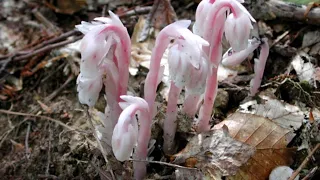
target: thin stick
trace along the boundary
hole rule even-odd
[[[135,159],[128,159],[132,161],[144,162],[158,164],[169,166],[182,169],[194,170],[198,170],[199,169],[195,168],[186,167],[178,165],[165,162],[159,161],[142,160]]]
[[[48,146],[47,159],[48,157],[47,161],[47,165],[46,168],[45,175],[49,175],[50,164],[51,160],[51,143],[52,135],[51,124],[49,121],[49,128],[48,126],[49,130],[49,137]]]
[[[45,119],[53,122],[71,131],[79,131],[79,130],[65,124],[58,120],[54,119],[50,117],[38,115],[31,114],[18,112],[8,111],[9,110],[0,109],[0,113],[10,114],[15,115],[23,116],[36,117],[43,119]]]
[[[31,127],[31,125],[29,121],[28,124],[25,140],[25,149],[26,153],[25,151],[26,155],[26,158],[29,159],[30,157],[30,152],[29,145],[28,141]]]
[[[88,118],[89,123],[93,132],[93,134],[98,144],[100,150],[105,160],[107,169],[108,169],[111,174],[113,179],[115,180],[115,177],[113,173],[112,168],[110,168],[110,165],[106,155],[107,154],[104,149],[99,139],[95,128],[92,121],[91,117],[89,113],[89,109],[86,105],[85,112],[86,110],[86,114]]]
[[[81,135],[83,135],[91,146],[95,147],[95,144],[82,133],[86,133],[85,132],[67,125],[63,123],[62,122],[49,117],[37,115],[30,114],[18,112],[9,111],[9,110],[0,109],[0,113],[2,113],[16,115],[30,117],[39,117],[37,118],[48,120],[53,122],[69,130],[69,131],[73,131]],[[0,149],[2,145],[2,144],[7,136],[17,127],[18,127],[22,124],[28,120],[29,119],[25,119],[6,132],[2,135],[1,134]]]
[[[312,168],[310,172],[309,170],[309,173],[301,180],[307,180],[311,179],[314,175],[318,168],[317,166],[315,167],[313,169]]]
[[[72,73],[68,78],[64,83],[64,84],[59,87],[58,89],[53,92],[47,97],[46,97],[44,101],[47,102],[48,102],[55,98],[68,84],[74,79],[74,75]]]
[[[317,150],[320,146],[320,143],[318,143],[315,147],[308,155],[301,164],[295,172],[294,170],[294,172],[288,180],[294,180],[296,177],[300,172],[307,164],[309,160],[310,160],[313,155]]]
[[[68,39],[64,41],[59,42],[54,44],[50,44],[44,47],[33,51],[28,54],[23,55],[15,57],[14,59],[13,57],[13,61],[18,61],[26,59],[38,54],[46,52],[55,48],[57,48],[74,42],[82,38],[83,36],[81,35],[70,39]]]
[[[41,42],[43,43],[38,44],[30,49],[28,50],[23,50],[15,52],[14,53],[2,56],[0,56],[0,60],[21,55],[29,54],[31,52],[43,47],[47,46],[49,44],[55,43],[62,40],[67,38],[78,33],[80,31],[74,30],[70,30],[72,31],[69,31],[60,35],[60,36]]]

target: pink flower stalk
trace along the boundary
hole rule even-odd
[[[268,43],[267,38],[263,38],[260,46],[261,48],[260,52],[259,59],[255,59],[254,72],[255,70],[255,76],[250,82],[250,95],[253,96],[258,92],[258,88],[260,87],[262,79],[264,72],[265,66],[269,53],[269,47]]]
[[[247,48],[238,52],[236,52],[231,48],[224,54],[222,60],[222,64],[225,66],[234,66],[239,64],[245,60],[249,55],[251,53],[256,49],[258,48],[261,42],[257,39],[255,38],[251,40],[249,40],[249,44]]]
[[[112,148],[116,158],[121,161],[129,160],[135,146],[137,144],[133,155],[134,159],[142,160],[146,160],[147,156],[148,145],[151,133],[151,125],[148,120],[151,116],[150,110],[148,105],[146,101],[139,97],[135,97],[127,95],[122,95],[121,98],[125,102],[120,102],[119,105],[123,110],[119,117],[118,123],[116,125],[113,131],[112,142]],[[143,179],[146,173],[146,162],[140,162],[134,161],[134,173],[135,179]],[[138,131],[138,123],[136,117],[136,113],[140,124]]]
[[[209,44],[204,40],[187,29],[179,29],[182,36],[176,39],[171,47],[170,46],[168,59],[169,65],[169,72],[171,83],[169,93],[169,98],[167,108],[166,118],[164,122],[164,152],[168,154],[173,153],[174,141],[175,134],[177,125],[177,104],[179,97],[181,91],[183,87],[186,87],[190,93],[197,94],[202,94],[204,91],[204,87],[208,69],[207,63],[205,58],[203,58],[202,46],[208,46]]]
[[[128,69],[129,65],[131,48],[131,42],[127,30],[123,25],[118,17],[109,10],[110,18],[103,18],[105,17],[95,18],[95,22],[89,23],[83,21],[81,25],[77,25],[76,28],[85,34],[80,46],[81,56],[80,73],[77,80],[79,96],[79,100],[82,104],[86,104],[91,107],[95,105],[102,87],[102,83],[105,84],[108,107],[110,111],[110,116],[113,126],[117,123],[117,119],[122,111],[118,104],[120,101],[120,95],[126,94],[127,90],[128,77],[129,77]],[[106,78],[103,82],[103,78],[106,74]]]
[[[210,48],[204,48],[205,53],[209,56],[210,61],[212,69],[212,73],[207,77],[207,81],[205,93],[204,98],[204,102],[200,109],[199,117],[197,127],[198,132],[208,131],[210,128],[209,122],[211,115],[214,101],[216,97],[218,85],[217,77],[218,67],[221,60],[222,52],[222,47],[221,43],[222,37],[224,30],[227,39],[231,45],[233,50],[239,51],[245,49],[247,46],[250,30],[252,28],[251,21],[256,22],[249,13],[238,1],[234,0],[217,0],[215,1],[210,1],[206,4],[210,9],[206,12],[206,18],[202,19],[196,19],[197,23],[194,25],[200,24],[203,28],[203,36],[210,44]],[[225,14],[230,11],[233,12],[226,19]],[[233,28],[231,29],[225,29],[224,26],[227,28]]]
[[[156,94],[156,89],[158,85],[159,74],[160,66],[161,59],[171,40],[174,40],[174,44],[170,49],[170,56],[169,63],[171,68],[170,72],[170,77],[174,84],[170,88],[169,97],[174,97],[169,100],[167,110],[167,118],[165,121],[164,134],[164,138],[166,139],[170,138],[169,144],[164,146],[168,147],[168,151],[172,149],[171,147],[174,137],[176,126],[176,106],[179,95],[182,87],[186,85],[190,80],[190,78],[187,73],[193,68],[200,69],[198,68],[204,69],[200,66],[202,66],[202,54],[201,56],[202,48],[201,44],[208,44],[203,39],[198,36],[195,36],[191,31],[186,28],[192,23],[188,20],[182,20],[171,24],[167,26],[159,33],[157,38],[155,44],[151,57],[149,72],[146,79],[145,84],[144,90],[145,94],[145,99],[148,103],[150,109],[154,109],[154,105]],[[149,121],[150,125],[152,121],[152,117],[150,117]],[[178,72],[175,68],[179,68]]]

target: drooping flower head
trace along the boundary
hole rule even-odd
[[[119,117],[118,123],[116,125],[113,131],[112,140],[112,147],[115,157],[120,161],[124,161],[129,159],[136,144],[138,139],[138,123],[136,118],[136,114],[138,114],[138,119],[145,119],[141,116],[145,116],[149,114],[149,108],[147,102],[143,99],[139,97],[135,97],[126,95],[124,95],[120,98],[125,101],[118,103],[123,110]],[[145,128],[147,127],[142,127],[140,124],[140,128]]]
[[[238,52],[235,51],[231,48],[229,48],[223,56],[222,60],[222,64],[225,66],[234,66],[239,64],[246,59],[249,55],[251,53],[256,49],[258,48],[261,42],[257,39],[255,38],[249,40],[248,47],[245,49]]]
[[[250,30],[253,29],[251,22],[255,22],[254,18],[249,13],[242,4],[235,0],[229,0],[234,4],[234,8],[231,14],[229,15],[228,16],[226,20],[224,29],[226,38],[227,40],[230,44],[234,51],[238,52],[239,51],[246,49],[248,45],[248,41],[250,34]]]
[[[206,61],[208,61],[204,58],[204,54],[202,50],[202,46],[209,46],[208,42],[204,40],[199,36],[194,34],[186,28],[177,24],[177,30],[180,34],[179,38],[176,38],[173,44],[169,49],[169,54],[168,58],[170,79],[176,84],[176,86],[181,88],[187,85],[194,86],[194,79],[198,79],[197,83],[201,83],[204,79],[205,82],[205,77],[202,77],[203,74],[207,75],[207,70]]]
[[[109,10],[110,18],[101,17],[93,19],[96,20],[93,23],[83,22],[75,27],[80,31],[86,35],[83,37],[80,48],[81,55],[80,72],[77,80],[79,96],[79,100],[82,104],[86,104],[90,106],[93,106],[97,100],[102,87],[102,76],[105,75],[113,77],[118,77],[112,85],[114,87],[115,97],[119,96],[126,93],[126,90],[128,78],[128,67],[130,56],[130,38],[125,27],[123,25],[118,17]],[[116,67],[116,69],[107,68],[111,65]],[[117,76],[120,72],[123,76]]]

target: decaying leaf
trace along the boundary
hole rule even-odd
[[[244,103],[240,105],[239,112],[248,113],[254,114],[260,116],[265,117],[271,120],[280,126],[288,129],[292,128],[295,130],[299,129],[301,126],[304,118],[304,114],[299,107],[283,102],[280,101],[274,98],[272,98],[268,95],[261,95],[258,97],[262,99],[261,100],[259,104],[256,100],[252,100]]]
[[[228,179],[236,180],[245,179],[243,180],[253,179],[267,179],[271,171],[276,167],[282,165],[290,165],[292,162],[292,156],[294,149],[286,148],[287,144],[291,141],[294,135],[289,129],[282,128],[275,123],[268,119],[263,117],[251,114],[236,112],[230,116],[222,122],[215,126],[214,128],[219,128],[226,125],[228,128],[231,136],[235,139],[241,142],[246,143],[256,148],[256,153],[248,161],[244,166],[242,166],[236,175],[228,177]]]
[[[291,176],[294,171],[289,167],[287,166],[280,166],[276,168],[272,170],[272,171],[269,177],[269,180],[288,180]],[[299,180],[299,176],[298,175],[295,179],[295,180]]]
[[[142,29],[146,21],[146,19],[142,16],[141,15],[138,22],[135,26],[133,34],[131,38],[131,42],[132,46],[131,55],[133,60],[130,65],[129,70],[130,74],[134,76],[135,75],[136,75],[138,71],[138,67],[141,66],[146,68],[149,69],[151,56],[155,41],[156,37],[154,36],[162,29],[154,29],[154,32],[152,36],[150,35],[145,41],[141,42],[139,41],[139,37],[142,32]],[[164,66],[164,71],[162,79],[162,81],[165,85],[163,89],[161,90],[160,94],[165,97],[164,95],[167,95],[167,93],[169,85],[169,77],[168,56],[168,51],[167,49],[163,55],[161,62],[161,66]]]
[[[139,42],[138,39],[146,20],[143,16],[140,16],[137,24],[135,25],[133,33],[131,38],[131,42],[132,46],[131,55],[134,61],[131,61],[130,67],[134,68],[138,67],[139,64],[146,61],[149,61],[151,57],[152,51],[152,47],[154,46],[155,38],[150,36],[147,40],[143,42]]]
[[[310,83],[311,84],[313,84],[313,80],[315,72],[315,68],[312,62],[313,60],[313,58],[304,52],[302,51],[300,51],[293,59],[291,63],[293,67],[297,74],[300,81],[306,81]]]
[[[193,165],[198,168],[201,169],[202,173],[209,173],[220,174],[224,176],[230,175],[234,175],[236,173],[240,166],[247,162],[247,160],[255,153],[255,148],[244,143],[238,141],[234,139],[230,136],[226,127],[221,127],[223,128],[213,130],[209,132],[200,134],[192,138],[187,145],[182,151],[175,155],[174,154],[175,160],[172,162],[179,164],[184,164],[187,166],[191,166]]]
[[[150,33],[151,27],[153,27],[156,29],[161,29],[167,25],[172,23],[177,20],[177,16],[172,6],[171,5],[170,0],[155,0],[152,9],[149,14],[145,22],[141,31],[141,33],[138,40],[140,42],[145,41],[148,37]]]
[[[86,0],[57,0],[52,3],[52,1],[49,2],[45,1],[45,4],[50,8],[54,10],[55,12],[65,14],[73,14],[78,11],[85,7],[86,3]]]
[[[320,31],[312,31],[305,33],[303,37],[302,46],[302,48],[310,46],[315,44],[319,42],[320,42]]]

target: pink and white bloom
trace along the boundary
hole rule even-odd
[[[110,18],[102,17],[97,18],[91,23],[83,22],[75,27],[85,35],[82,40],[80,48],[81,54],[80,73],[77,80],[79,96],[79,99],[82,104],[86,104],[93,107],[99,96],[103,84],[105,85],[106,91],[107,102],[110,113],[110,118],[114,127],[122,110],[118,104],[121,101],[120,96],[127,93],[127,86],[129,75],[128,69],[129,65],[131,49],[131,41],[127,30],[116,15],[109,10]]]
[[[129,159],[135,147],[134,155],[134,159],[142,160],[146,160],[147,156],[148,148],[149,141],[151,133],[151,124],[148,123],[148,120],[151,115],[151,112],[147,103],[143,98],[124,95],[120,98],[125,102],[120,102],[119,105],[123,110],[119,117],[118,123],[116,125],[113,131],[112,142],[112,148],[116,158],[120,161],[130,160]],[[146,166],[145,162],[134,162],[134,166],[135,176],[136,179],[142,179],[146,172]],[[140,125],[138,130],[138,123],[136,117],[136,113]]]
[[[237,18],[236,16],[235,18],[234,12],[227,17],[225,24],[225,35],[227,40],[230,44],[234,51],[237,52],[245,49],[248,45],[248,41],[250,34],[250,30],[254,28],[251,24],[251,21],[249,17],[246,13],[239,13]]]
[[[211,116],[212,112],[212,108],[216,97],[218,85],[218,81],[217,77],[218,67],[221,60],[222,54],[222,44],[221,44],[223,33],[224,32],[232,47],[236,51],[244,50],[247,46],[251,25],[251,21],[255,22],[255,21],[250,14],[241,4],[241,3],[235,0],[209,0],[209,3],[203,3],[203,5],[208,6],[209,10],[204,10],[204,7],[199,6],[199,11],[197,8],[197,13],[204,13],[202,16],[197,14],[196,19],[195,28],[198,33],[199,29],[203,29],[200,33],[204,39],[208,41],[210,44],[209,48],[204,48],[205,53],[209,57],[209,61],[212,69],[210,74],[207,78],[206,84],[206,88],[204,96],[204,102],[200,109],[199,117],[197,121],[197,131],[200,132],[206,131],[210,129],[209,123]],[[226,20],[225,14],[231,12],[231,13]],[[244,28],[243,30],[240,28]]]
[[[208,65],[207,61],[204,57],[202,46],[208,46],[209,44],[199,36],[194,34],[186,28],[181,28],[176,30],[180,32],[181,36],[175,39],[174,43],[169,49],[168,63],[169,65],[169,74],[171,82],[169,93],[169,98],[167,107],[166,118],[164,122],[164,152],[168,154],[173,154],[174,139],[177,125],[177,104],[181,90],[185,86],[189,94],[197,94],[199,97],[204,91],[205,84],[208,71]],[[190,102],[192,106],[194,106],[194,102]]]
[[[232,47],[223,55],[222,60],[222,64],[225,66],[234,66],[239,64],[245,60],[249,55],[251,53],[256,49],[258,48],[261,42],[257,39],[255,38],[250,40],[249,39],[249,43],[247,48],[238,52],[234,51],[232,48]]]
[[[119,117],[118,123],[116,125],[113,131],[112,142],[112,148],[116,158],[120,161],[130,160],[129,159],[133,151],[133,149],[136,145],[138,140],[138,123],[136,117],[137,113],[140,120],[141,115],[146,115],[149,113],[149,109],[148,105],[142,98],[129,96],[124,96],[124,95],[120,97],[125,101],[119,103],[119,104],[123,110]],[[144,126],[139,128],[145,128]]]
[[[204,82],[200,85],[204,85],[206,79],[200,77],[205,77],[208,70],[207,61],[203,56],[204,56],[202,48],[204,46],[209,46],[208,42],[204,40],[197,35],[193,34],[190,30],[186,29],[180,29],[182,37],[175,40],[173,44],[169,49],[169,54],[168,59],[170,80],[174,82],[176,86],[181,88],[187,85],[189,86],[189,89],[195,88],[200,79],[201,82]],[[196,81],[192,79],[197,79],[198,81],[194,82]]]

